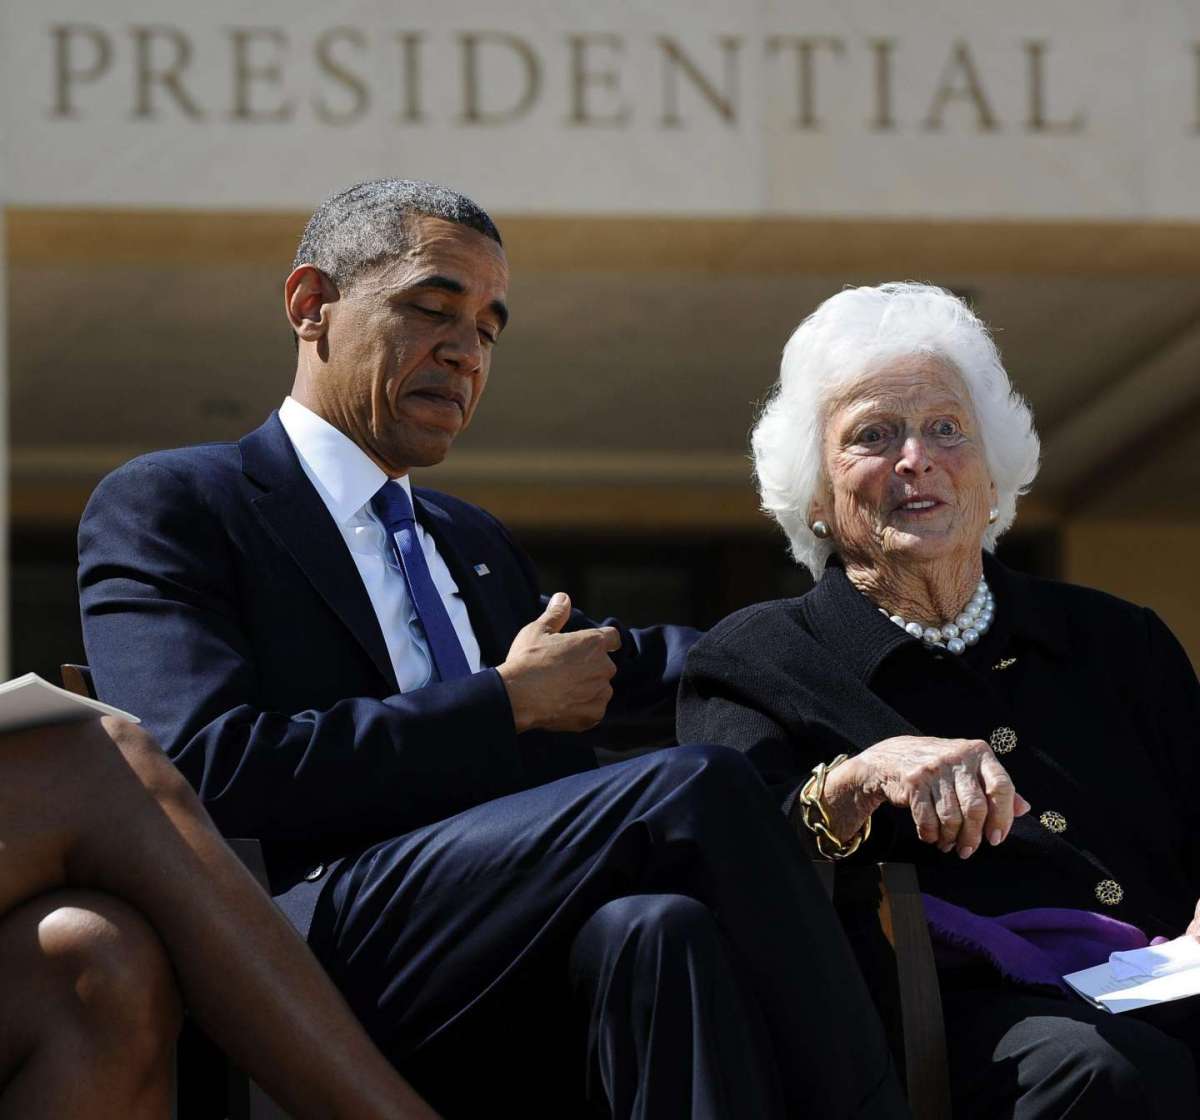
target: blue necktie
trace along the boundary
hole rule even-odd
[[[371,506],[382,522],[405,579],[409,593],[424,632],[434,664],[435,678],[445,681],[471,676],[471,670],[440,594],[434,584],[418,537],[412,504],[404,487],[389,481],[383,485],[371,500]]]

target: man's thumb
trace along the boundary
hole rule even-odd
[[[570,616],[571,608],[571,602],[569,596],[562,592],[556,592],[550,599],[539,621],[545,633],[557,633],[561,630]]]

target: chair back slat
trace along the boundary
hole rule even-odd
[[[94,699],[96,698],[93,679],[90,668],[86,665],[65,663],[60,666],[60,671],[63,687],[74,694]]]

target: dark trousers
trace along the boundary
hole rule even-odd
[[[798,842],[748,762],[729,748],[684,747],[574,776],[494,802],[373,848],[343,864],[323,893],[309,941],[379,1045],[443,1114],[451,1118],[501,1113],[525,1116],[645,1118],[904,1117],[907,1113],[880,1025],[834,914]]]
[[[946,1024],[954,1115],[979,1120],[1046,1120],[1107,1120],[1125,1116],[1137,1120],[1193,1120],[1200,1115],[1195,1056],[1200,1053],[1200,1015],[1193,999],[1117,1016],[1095,1008],[1075,996],[1042,995],[1002,985],[999,981],[958,984],[951,978],[943,981],[943,1007]]]

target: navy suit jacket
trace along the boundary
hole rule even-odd
[[[674,697],[685,654],[697,634],[685,628],[624,629],[610,710],[600,728],[587,734],[516,733],[506,691],[495,669],[400,694],[374,610],[340,532],[304,472],[276,414],[237,444],[213,444],[145,455],[102,480],[81,520],[79,582],[84,641],[99,697],[139,716],[195,787],[224,834],[261,838],[273,892],[298,925],[306,926],[319,884],[313,868],[483,802],[595,766],[594,745],[620,748],[672,742]],[[532,567],[501,524],[483,510],[447,495],[416,489],[416,516],[434,538],[465,600],[485,666],[501,664],[516,633],[543,610]],[[576,611],[568,628],[595,626]]]

